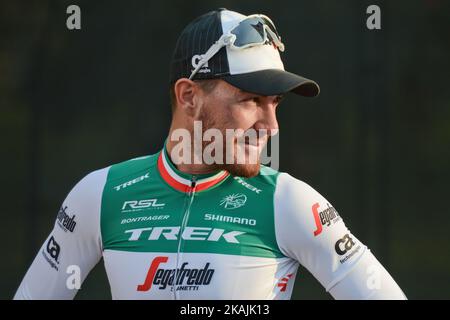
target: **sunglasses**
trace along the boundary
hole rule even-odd
[[[226,47],[235,50],[240,50],[260,45],[273,44],[276,48],[282,52],[286,49],[273,23],[269,17],[261,14],[255,14],[249,16],[240,22],[227,33],[222,35],[207,51],[202,57],[188,79],[192,79],[205,63],[207,63],[221,48]]]

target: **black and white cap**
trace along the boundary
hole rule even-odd
[[[319,95],[320,89],[316,82],[284,70],[284,66],[278,49],[271,44],[255,46],[239,50],[235,50],[225,46],[207,62],[194,76],[191,80],[214,79],[219,78],[244,91],[266,96],[282,94],[292,92],[303,96],[312,97]],[[185,27],[178,39],[172,59],[170,77],[170,84],[174,83],[181,78],[189,78],[192,72],[196,67],[202,56],[222,35],[227,33],[241,21],[248,16],[222,8],[207,13],[197,18]]]

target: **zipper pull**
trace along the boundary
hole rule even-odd
[[[191,195],[195,190],[196,184],[196,178],[194,175],[191,180],[191,187],[190,191]]]

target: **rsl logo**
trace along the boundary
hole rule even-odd
[[[231,194],[225,197],[220,201],[220,205],[224,207],[226,209],[236,209],[240,207],[244,206],[247,200],[247,196],[245,194],[239,193],[234,193],[236,194]]]
[[[126,201],[123,203],[121,211],[124,213],[131,212],[135,212],[144,210],[157,209],[163,209],[165,205],[165,203],[158,203],[158,199],[143,199],[141,200],[132,200]]]

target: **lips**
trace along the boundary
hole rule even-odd
[[[262,130],[258,131],[257,130],[254,134],[250,134],[248,131],[244,132],[240,132],[240,134],[236,136],[235,137],[235,143],[238,147],[243,148],[247,150],[252,149],[261,152],[268,142],[269,136],[266,131]]]

